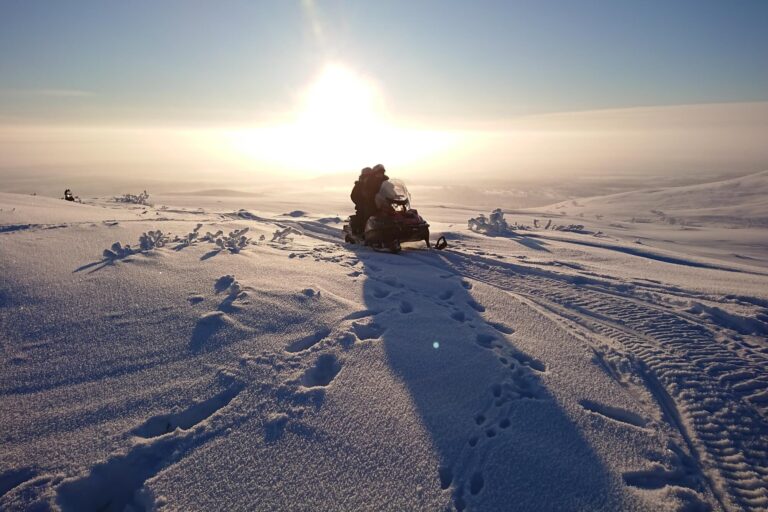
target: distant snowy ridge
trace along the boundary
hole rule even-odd
[[[676,223],[695,222],[742,226],[768,226],[768,170],[755,174],[709,183],[676,187],[654,188],[601,196],[565,201],[540,209],[548,211],[566,211],[570,216],[579,215],[591,216],[600,215],[611,216],[618,220],[626,221],[633,219],[638,222],[655,222],[660,221],[672,224]]]

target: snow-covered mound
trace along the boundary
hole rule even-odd
[[[451,245],[439,253],[414,244],[397,256],[343,243],[336,204],[289,205],[260,196],[254,210],[244,197],[198,204],[141,206],[97,200],[81,205],[36,196],[0,195],[0,509],[86,511],[159,510],[601,510],[605,511],[760,510],[768,509],[768,271],[748,260],[732,263],[613,238],[534,227],[527,212],[524,228],[489,235],[467,229],[467,209],[419,209],[430,222],[433,239],[444,233]],[[300,207],[314,213],[285,216]],[[650,224],[637,223],[633,237]]]
[[[700,223],[734,226],[755,226],[768,227],[768,170],[760,173],[711,183],[656,189],[648,189],[563,202],[550,206],[546,210],[565,210],[571,216],[582,214],[592,216],[596,215],[611,216],[616,220],[642,222],[663,222],[671,224]]]
[[[133,220],[141,218],[139,213],[146,208],[138,206],[136,210],[115,205],[108,208],[47,197],[4,193],[0,192],[0,231],[11,231],[28,229],[32,227],[45,227],[50,228],[77,223],[89,223],[120,220]]]

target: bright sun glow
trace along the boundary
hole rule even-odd
[[[392,123],[385,111],[383,94],[374,82],[341,65],[329,64],[302,94],[292,122],[228,133],[228,139],[237,152],[253,160],[288,170],[311,174],[348,171],[381,162],[388,166],[406,166],[422,160],[450,147],[456,142],[456,136],[447,133],[401,128]]]

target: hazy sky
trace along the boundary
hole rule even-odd
[[[768,101],[768,2],[763,0],[523,1],[346,1],[48,0],[0,0],[0,145],[15,154],[0,158],[0,166],[20,166],[51,137],[13,131],[16,126],[77,126],[77,142],[87,146],[82,126],[217,129],[208,136],[186,133],[181,137],[214,146],[212,164],[255,161],[296,169],[312,161],[322,162],[323,171],[339,170],[369,155],[371,162],[380,158],[405,164],[434,155],[480,148],[497,157],[515,140],[478,139],[478,131],[484,135],[522,115],[649,106]],[[146,163],[156,156],[135,140],[121,148],[122,133],[115,132],[115,139],[85,160],[97,164],[120,159],[142,146]],[[303,148],[305,158],[283,160],[280,155]],[[335,158],[350,145],[358,149],[353,159]],[[234,133],[225,129],[244,126],[251,131]],[[26,154],[13,141],[23,141]]]
[[[377,80],[386,94],[389,108],[399,116],[495,119],[523,113],[581,110],[634,106],[768,100],[768,2],[762,0],[524,1],[320,1],[70,0],[3,0],[0,4],[0,112],[4,116],[43,119],[65,117],[122,120],[131,119],[206,121],[251,120],[289,108],[294,94],[331,58]]]

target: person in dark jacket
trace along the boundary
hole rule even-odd
[[[383,182],[387,181],[389,178],[385,175],[386,171],[383,165],[378,164],[372,168],[372,170],[365,182],[363,189],[363,228],[369,217],[370,217],[377,213],[378,209],[376,205],[375,198]]]
[[[367,167],[363,169],[362,168],[360,176],[357,181],[355,181],[350,197],[355,206],[355,215],[352,216],[351,221],[351,227],[354,233],[359,233],[363,231],[367,217],[363,219],[365,208],[365,195],[366,183],[372,172],[371,167]]]
[[[383,165],[378,164],[372,168],[364,168],[354,186],[350,197],[355,205],[356,213],[351,219],[351,228],[354,233],[360,233],[364,232],[368,218],[377,213],[375,198],[383,182],[389,179],[386,175],[386,170]]]

